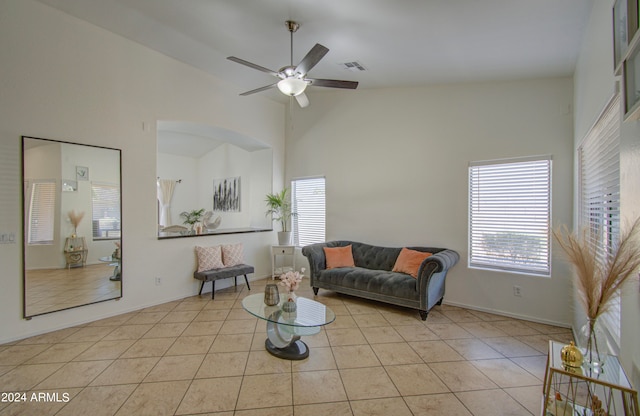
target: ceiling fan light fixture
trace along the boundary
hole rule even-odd
[[[305,91],[308,84],[303,80],[299,78],[293,77],[283,79],[277,83],[278,89],[284,94],[290,96],[297,96]]]

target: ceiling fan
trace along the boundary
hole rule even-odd
[[[284,94],[296,98],[299,105],[303,108],[309,106],[309,100],[304,92],[307,86],[312,86],[349,89],[356,89],[359,83],[355,81],[351,81],[311,78],[307,77],[308,72],[328,53],[329,49],[320,44],[316,44],[301,61],[297,66],[293,66],[293,35],[298,29],[300,25],[294,21],[287,20],[286,26],[290,32],[291,42],[291,62],[289,66],[282,67],[277,71],[272,70],[236,57],[232,56],[226,58],[232,61],[269,74],[280,79],[278,82],[239,94],[244,96],[263,91],[276,87]]]

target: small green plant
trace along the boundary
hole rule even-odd
[[[186,211],[179,214],[180,216],[183,220],[183,224],[187,224],[193,227],[193,225],[201,221],[204,214],[205,210],[204,208],[198,210],[194,210],[187,212]]]
[[[272,215],[272,220],[280,222],[283,232],[288,232],[287,226],[291,217],[296,216],[296,213],[292,212],[292,208],[288,196],[289,188],[284,188],[281,192],[268,194],[265,201],[268,209],[265,215]]]

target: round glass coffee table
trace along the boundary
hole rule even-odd
[[[280,304],[273,306],[269,306],[264,303],[264,294],[254,294],[243,298],[242,307],[251,314],[266,321],[267,338],[265,342],[266,351],[279,358],[294,360],[301,360],[307,358],[309,354],[309,348],[299,337],[320,333],[320,327],[335,321],[335,314],[330,308],[323,304],[307,298],[297,297],[296,302],[296,310],[292,312],[284,312],[283,307],[285,296],[281,296]]]

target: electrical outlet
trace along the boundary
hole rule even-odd
[[[513,288],[513,292],[514,296],[519,297],[523,296],[522,295],[522,288],[520,286],[514,285]]]
[[[156,277],[155,280],[155,285],[159,286],[160,284],[161,286],[162,281],[163,280],[159,277]]]

